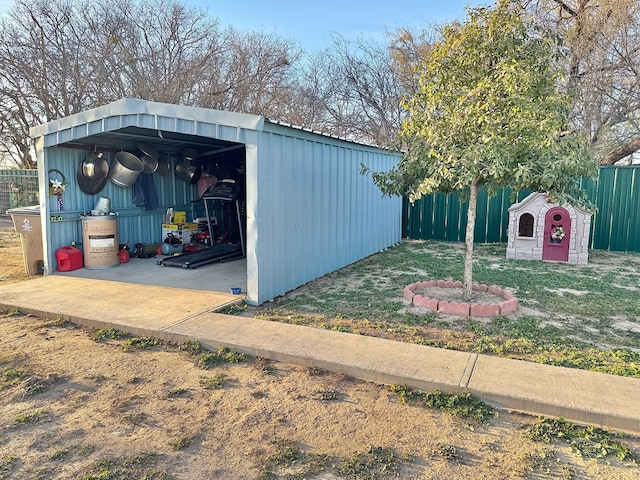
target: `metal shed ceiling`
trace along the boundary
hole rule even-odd
[[[117,130],[99,133],[57,145],[57,147],[91,150],[110,151],[114,152],[123,150],[136,151],[138,143],[142,142],[154,148],[162,155],[179,156],[184,148],[192,148],[197,151],[200,158],[230,152],[242,146],[237,143],[209,137],[141,128],[130,126]]]

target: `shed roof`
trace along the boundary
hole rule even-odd
[[[214,150],[231,146],[230,142],[218,140],[220,126],[227,126],[255,130],[263,130],[265,118],[261,116],[179,105],[174,105],[129,98],[125,98],[115,102],[43,124],[32,127],[30,133],[33,138],[44,137],[43,147],[60,146],[71,148],[86,148],[94,146],[118,149],[135,147],[135,143],[143,139],[148,144],[154,146],[162,146],[162,150],[169,153],[178,153],[184,148],[184,144]]]
[[[222,140],[225,136],[220,134],[221,128],[227,127],[258,131],[278,129],[282,128],[355,144],[372,147],[362,143],[269,119],[263,116],[198,107],[162,103],[130,98],[124,98],[105,105],[32,127],[29,132],[32,138],[42,137],[44,141],[43,147],[60,146],[85,149],[95,147],[118,150],[135,147],[135,143],[141,140],[168,153],[179,153],[186,143],[194,147],[213,151],[233,146],[233,142]]]

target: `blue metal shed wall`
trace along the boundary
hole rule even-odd
[[[257,298],[247,298],[253,303],[262,303],[328,273],[381,250],[401,240],[401,198],[384,198],[370,177],[359,174],[361,163],[376,171],[384,171],[396,164],[399,158],[381,150],[301,132],[294,132],[272,125],[259,137],[254,172],[249,152],[247,156],[248,186],[255,180],[258,203],[247,210],[249,216],[255,208],[255,222],[256,238],[255,251],[257,274],[255,278],[248,278],[249,291],[257,292]]]
[[[94,208],[100,196],[110,198],[112,210],[118,213],[118,235],[120,243],[157,243],[161,241],[161,226],[166,208],[171,207],[187,211],[190,217],[191,200],[198,198],[195,186],[176,178],[173,174],[174,159],[170,175],[164,176],[155,174],[151,177],[158,196],[159,207],[153,210],[145,210],[132,204],[132,187],[122,188],[107,180],[105,188],[95,195],[87,195],[77,187],[76,176],[77,165],[88,155],[86,151],[62,148],[46,148],[45,153],[45,162],[47,170],[44,174],[47,182],[49,178],[59,178],[60,174],[48,172],[53,169],[59,170],[64,176],[68,184],[63,196],[64,210],[58,210],[57,197],[48,195],[48,186],[44,197],[49,227],[47,237],[49,248],[48,271],[53,271],[55,264],[55,251],[71,242],[82,243],[82,234],[79,216]],[[111,163],[113,154],[105,152],[105,157]]]

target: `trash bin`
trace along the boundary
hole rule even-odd
[[[25,270],[27,274],[43,274],[44,270],[42,232],[40,216],[40,206],[33,206],[9,209],[6,213],[10,215],[12,218],[16,232],[20,234]]]

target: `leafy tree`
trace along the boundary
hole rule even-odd
[[[399,165],[391,171],[373,173],[374,181],[385,194],[408,195],[411,201],[433,192],[457,192],[469,200],[467,220],[464,284],[464,298],[470,300],[472,293],[472,256],[477,193],[482,188],[487,188],[490,195],[495,195],[497,189],[509,186],[516,192],[525,189],[547,192],[555,199],[574,202],[580,199],[574,178],[596,173],[596,166],[584,138],[569,129],[569,116],[572,106],[570,96],[564,92],[556,39],[535,25],[526,23],[509,1],[499,0],[495,7],[469,9],[467,21],[444,26],[442,38],[418,64],[419,90],[404,103],[410,117],[403,124],[400,134],[405,143],[405,153]]]

